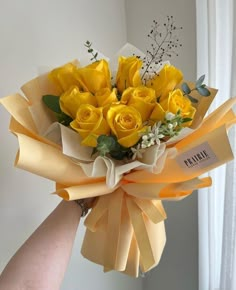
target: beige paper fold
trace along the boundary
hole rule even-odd
[[[36,140],[24,135],[17,133],[19,144],[20,149],[15,162],[15,165],[20,168],[31,172],[38,175],[65,185],[76,185],[91,182],[91,178],[88,178],[84,173],[80,167],[73,163],[70,159],[63,155],[61,151],[49,145]]]
[[[137,276],[137,269],[142,261],[143,272],[157,264],[161,256],[165,242],[165,233],[163,220],[167,217],[160,201],[142,201],[128,195],[120,188],[113,192],[112,198],[108,196],[104,196],[99,200],[85,220],[85,224],[87,229],[82,248],[82,254],[88,259],[92,258],[93,261],[104,266],[104,272],[113,269],[118,271],[127,272],[133,276]],[[108,210],[107,226],[100,228],[97,223]],[[157,234],[159,242],[155,244],[150,242],[150,238],[152,229]],[[97,253],[90,250],[91,240],[96,241],[96,245]],[[159,224],[155,228],[150,224]],[[131,264],[130,258],[135,259]],[[105,255],[100,255],[102,251]],[[152,206],[149,208],[147,203]]]
[[[29,108],[29,104],[25,98],[23,98],[20,94],[16,94],[1,99],[0,102],[11,115],[15,120],[28,130],[32,132],[37,133],[37,129],[32,117],[28,109]]]
[[[127,259],[129,246],[131,241],[132,233],[132,229],[130,225],[123,216],[123,225],[122,222],[123,208],[125,213],[125,206],[123,206],[123,201],[124,195],[123,190],[119,189],[113,192],[113,197],[110,201],[108,211],[107,237],[105,246],[106,250],[106,254],[104,258],[104,262],[105,268],[111,269],[115,269],[118,271],[124,271],[126,266],[126,261]],[[122,247],[120,252],[119,246],[120,244],[124,245],[122,238],[126,236],[126,247]],[[124,215],[128,218],[127,214]],[[122,235],[125,234],[125,236]]]
[[[130,276],[137,277],[139,276],[140,258],[140,253],[137,242],[135,237],[133,234],[130,248],[125,271],[122,271],[126,274]]]
[[[196,112],[191,127],[194,128],[198,127],[203,120],[208,110],[218,91],[217,89],[207,87],[211,94],[209,95],[211,96],[206,97],[199,95],[197,91],[193,91],[192,90],[191,95],[199,101],[196,103],[194,103],[194,107],[196,108]],[[189,83],[191,87],[195,87],[195,84],[188,82],[188,85]]]
[[[24,84],[21,88],[21,89],[31,104],[36,104],[37,102],[41,103],[42,97],[44,95],[49,95],[49,94],[58,96],[62,93],[61,92],[55,84],[49,80],[47,72],[35,78]]]
[[[66,188],[59,189],[54,193],[66,200],[71,200],[82,199],[86,198],[99,196],[107,194],[114,192],[114,188],[109,188],[103,178],[97,178],[93,180],[89,180],[90,184],[85,184],[77,185]],[[86,183],[85,179],[82,183]],[[104,180],[101,182],[99,182],[99,180]]]
[[[146,226],[147,221],[147,217],[143,215],[141,210],[138,207],[133,201],[132,199],[128,198],[127,201],[127,205],[131,221],[132,224],[134,229],[135,235],[139,249],[140,253],[140,257],[142,262],[143,272],[145,272],[158,263],[160,259],[165,243],[161,243],[161,246],[157,252],[157,254],[155,257],[151,242],[150,241],[149,233]],[[163,235],[165,235],[163,231],[160,234],[159,230],[157,234],[158,234],[162,241],[164,241]],[[159,225],[163,222],[159,222],[158,225]],[[161,228],[164,230],[164,227]]]

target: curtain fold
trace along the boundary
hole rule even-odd
[[[208,174],[213,177],[213,186],[199,191],[199,204],[198,208],[199,216],[199,290],[231,290],[236,289],[236,213],[236,185],[235,181],[236,175],[236,163],[233,161],[228,164],[212,171]],[[234,36],[236,32],[236,16],[234,0],[196,0],[197,26],[197,72],[198,76],[206,73],[206,82],[212,87],[218,88],[219,91],[210,109],[212,111],[229,98],[236,95],[236,40]],[[235,141],[236,137],[235,128],[230,129],[230,136],[233,152],[236,152],[236,146]]]

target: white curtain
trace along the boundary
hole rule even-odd
[[[233,161],[228,164],[212,171],[209,173],[213,180],[213,186],[199,191],[199,290],[236,290],[236,162]],[[205,74],[208,85],[220,89],[210,109],[213,110],[229,98],[236,95],[236,36],[236,5],[235,0],[196,0],[197,22],[197,72],[198,76]],[[236,158],[236,131],[233,127],[229,132],[233,152]]]

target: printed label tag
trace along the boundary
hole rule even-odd
[[[201,144],[188,151],[183,153],[176,157],[176,160],[180,167],[186,171],[192,171],[190,172],[197,170],[202,169],[211,165],[218,161],[218,159],[209,145],[208,142],[205,142]]]

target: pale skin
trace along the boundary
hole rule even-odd
[[[59,290],[70,258],[76,233],[82,212],[80,207],[74,202],[62,201],[21,247],[11,259],[3,271],[0,277],[0,290]]]

